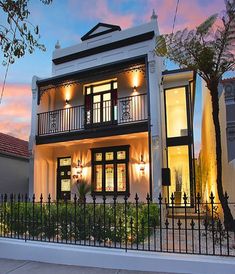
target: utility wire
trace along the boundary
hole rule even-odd
[[[4,90],[5,90],[6,80],[8,73],[10,63],[10,59],[12,55],[12,50],[11,48],[11,52],[8,58],[8,60],[6,70],[4,77],[4,79],[1,92],[0,99],[0,104],[1,106]],[[17,24],[16,24],[13,35],[13,40],[11,41],[14,41],[16,34],[17,28]],[[19,17],[17,18],[17,22],[18,24]]]
[[[5,87],[7,75],[8,75],[8,71],[10,62],[10,56],[8,59],[6,70],[4,77],[4,81],[3,82],[1,94],[0,99],[0,105],[2,101],[2,100]]]
[[[172,40],[172,38],[174,31],[176,20],[178,10],[179,4],[179,0],[177,0],[175,12],[174,17],[172,28],[171,36],[170,40]],[[168,58],[167,60],[166,58],[165,63],[165,67],[167,67]]]
[[[178,10],[179,2],[179,0],[177,0],[177,2],[175,12],[173,23],[172,30],[172,34],[173,34],[175,26],[176,19]]]

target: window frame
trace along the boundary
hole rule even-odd
[[[85,115],[85,125],[87,128],[92,127],[108,124],[112,124],[117,123],[117,119],[115,119],[115,106],[117,106],[117,88],[114,88],[114,83],[118,83],[118,81],[116,80],[107,80],[107,81],[97,84],[90,84],[85,86],[85,92],[84,90],[85,96],[84,95]],[[111,103],[111,107],[110,105],[111,111],[111,119],[107,121],[103,121],[103,105],[105,101],[103,99],[103,95],[109,93],[110,93],[111,97],[110,101]],[[93,97],[98,95],[102,96],[101,97],[100,106],[100,122],[94,122],[93,119],[93,111],[94,113],[93,104]],[[94,87],[105,85],[106,84],[110,84],[110,90],[101,91],[97,92],[93,92]],[[90,120],[88,123],[87,114],[87,105],[89,105],[90,115]],[[88,95],[87,90],[90,89],[90,91]]]
[[[107,147],[95,148],[91,149],[92,159],[92,182],[93,190],[92,192],[96,195],[129,195],[129,151],[130,145],[124,145],[122,146],[115,146]],[[105,188],[105,165],[108,164],[113,164],[114,166],[114,191],[106,191]],[[126,190],[124,191],[118,191],[117,188],[118,184],[117,179],[117,164],[124,164],[122,163],[126,164]],[[95,188],[95,166],[97,165],[102,165],[102,191],[96,191]],[[119,151],[125,151],[126,153],[126,159],[117,160],[117,152]],[[113,152],[114,156],[113,160],[105,160],[105,153],[107,152]],[[95,154],[98,153],[102,153],[102,160],[100,161],[96,161],[95,158]]]

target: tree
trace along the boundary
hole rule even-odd
[[[193,30],[184,29],[175,33],[164,35],[157,37],[155,50],[157,55],[160,56],[166,57],[178,64],[181,67],[185,67],[196,71],[204,80],[210,92],[212,104],[212,114],[214,127],[215,131],[216,147],[217,175],[217,188],[218,196],[222,206],[224,215],[224,221],[227,228],[235,231],[235,220],[234,220],[227,202],[227,196],[223,189],[222,180],[222,156],[221,137],[219,117],[219,105],[218,86],[223,74],[228,71],[235,69],[235,37],[234,33],[235,27],[235,1],[225,0],[226,9],[219,17],[218,14],[213,15],[195,29]]]
[[[34,25],[28,20],[30,15],[29,7],[29,0],[4,0],[0,2],[1,18],[1,22],[6,22],[0,24],[0,44],[1,50],[3,54],[2,59],[3,64],[5,65],[14,63],[16,58],[23,57],[27,50],[30,54],[33,53],[35,48],[45,51],[45,46],[39,43],[38,41],[40,37],[39,31],[39,27]],[[43,4],[48,5],[53,1],[51,0],[40,0]]]

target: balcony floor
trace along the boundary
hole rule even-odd
[[[53,143],[70,141],[75,140],[79,140],[93,138],[105,137],[108,136],[121,135],[133,133],[143,132],[147,132],[148,130],[148,122],[147,120],[139,122],[123,124],[121,125],[111,125],[107,126],[107,125],[102,126],[88,129],[73,131],[64,132],[55,134],[56,133],[40,136],[36,136],[36,143],[37,145],[42,144]]]

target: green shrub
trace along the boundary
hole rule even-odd
[[[16,237],[27,237],[28,239],[57,240],[65,242],[93,241],[94,240],[99,243],[106,242],[112,242],[123,243],[127,240],[128,242],[137,243],[143,242],[153,231],[153,228],[159,225],[159,209],[157,205],[152,203],[148,205],[140,202],[136,210],[136,205],[131,203],[116,203],[116,207],[112,204],[96,204],[95,206],[91,203],[77,203],[76,205],[72,202],[59,202],[57,203],[44,204],[28,202],[4,203],[0,206],[0,228],[3,227],[5,228],[0,230],[1,234],[10,234]]]

